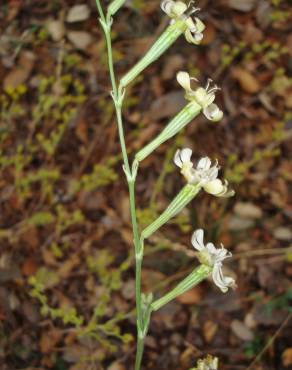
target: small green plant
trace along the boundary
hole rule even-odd
[[[105,186],[112,183],[116,181],[118,177],[113,167],[120,158],[111,158],[104,164],[98,164],[94,165],[93,169],[90,173],[82,175],[80,179],[72,182],[70,190],[73,194],[81,190],[88,191],[92,191],[100,187]]]
[[[108,312],[109,304],[120,288],[125,271],[129,268],[131,261],[130,257],[119,267],[114,266],[113,257],[103,250],[93,253],[91,248],[84,258],[86,262],[84,272],[88,275],[91,282],[98,285],[98,302],[88,310],[69,299],[59,301],[56,294],[57,285],[66,284],[70,278],[63,269],[72,262],[75,266],[79,261],[75,238],[76,230],[89,224],[88,220],[81,209],[76,208],[76,199],[80,192],[92,192],[99,188],[115,182],[118,177],[114,168],[121,159],[121,155],[101,158],[96,164],[87,163],[79,172],[73,169],[69,176],[65,175],[59,155],[62,150],[62,142],[69,129],[74,136],[74,130],[68,125],[76,118],[81,106],[87,97],[84,86],[77,74],[82,60],[75,54],[65,54],[57,69],[47,76],[35,76],[37,85],[19,85],[16,89],[6,88],[0,96],[0,114],[1,118],[0,131],[0,169],[4,174],[1,185],[9,190],[12,204],[18,211],[15,223],[1,226],[0,239],[17,247],[23,235],[32,233],[36,236],[34,241],[39,249],[53,264],[41,263],[36,273],[29,277],[30,294],[37,300],[42,315],[53,320],[55,325],[64,326],[79,339],[84,341],[84,337],[94,338],[103,350],[104,357],[131,342],[132,336],[121,328],[121,323],[129,316],[129,312]],[[97,101],[98,108],[106,111],[103,124],[108,124],[111,120],[114,109],[104,97]],[[92,363],[93,358],[81,355],[80,368],[84,367],[84,362]],[[39,33],[39,42],[47,35]],[[13,185],[7,187],[6,176]],[[17,134],[21,127],[21,135]]]
[[[235,46],[224,44],[221,50],[220,67],[219,67],[221,72],[230,66],[234,61],[238,59],[242,59],[245,63],[252,61],[257,60],[261,58],[263,62],[268,65],[271,61],[274,61],[280,58],[280,57],[289,53],[288,47],[282,45],[278,42],[271,40],[266,40],[262,42],[257,42],[249,44],[243,41],[239,43]]]
[[[7,125],[12,122],[13,119],[20,118],[25,115],[25,110],[22,104],[22,98],[26,95],[27,90],[26,86],[21,83],[18,87],[14,88],[7,87],[4,91],[0,96],[0,114],[1,122]]]
[[[156,193],[161,190],[165,174],[169,172],[169,155],[164,166],[162,174],[156,186],[150,207],[143,211],[138,211],[135,198],[135,184],[140,163],[161,145],[181,132],[194,118],[203,113],[208,120],[215,122],[222,120],[223,113],[214,102],[216,93],[219,88],[209,79],[204,87],[193,88],[193,82],[195,78],[190,77],[189,72],[181,71],[177,73],[177,80],[185,93],[186,105],[165,127],[160,134],[135,154],[132,163],[130,162],[125,141],[123,121],[123,108],[127,88],[148,66],[154,62],[170,48],[173,43],[183,35],[189,43],[196,45],[201,43],[205,26],[199,18],[193,15],[199,11],[191,2],[188,7],[183,1],[163,0],[160,8],[172,19],[170,23],[142,58],[117,82],[114,67],[114,52],[112,46],[113,36],[112,29],[114,17],[126,0],[115,0],[110,3],[105,14],[100,1],[96,0],[101,25],[105,35],[108,57],[109,73],[112,86],[111,94],[115,108],[123,162],[123,166],[129,190],[130,208],[135,254],[135,266],[136,270],[135,283],[137,326],[137,347],[135,365],[135,370],[140,370],[142,360],[145,338],[147,334],[152,313],[158,310],[169,302],[201,282],[211,275],[216,285],[224,292],[235,285],[234,278],[223,276],[222,267],[223,261],[232,255],[222,246],[218,249],[211,243],[204,244],[204,232],[201,228],[193,233],[192,244],[197,251],[200,264],[173,289],[161,297],[155,299],[152,293],[143,294],[141,287],[141,273],[144,254],[144,246],[148,238],[168,222],[175,218],[197,195],[202,190],[217,197],[229,197],[234,195],[234,191],[229,189],[227,181],[221,181],[218,177],[219,167],[216,161],[212,166],[212,161],[207,157],[201,158],[195,166],[191,159],[192,150],[188,148],[177,150],[174,155],[174,162],[187,182],[171,202],[164,212],[159,215],[155,206]],[[198,362],[197,369],[217,369],[217,361],[209,360]],[[141,231],[138,224],[138,215],[142,225]],[[209,362],[210,367],[201,367]]]
[[[125,344],[127,344],[132,341],[132,336],[126,333],[122,333],[118,323],[126,318],[126,313],[120,312],[116,313],[112,319],[106,319],[106,311],[114,293],[120,289],[122,279],[121,274],[129,268],[130,264],[130,259],[126,260],[119,268],[110,267],[113,261],[113,257],[109,254],[107,250],[103,250],[95,256],[88,256],[86,261],[89,272],[98,278],[100,286],[99,293],[98,302],[92,313],[91,317],[87,320],[78,311],[75,307],[67,304],[59,307],[52,307],[49,302],[49,291],[60,283],[60,277],[57,271],[49,270],[43,267],[39,269],[35,275],[29,278],[29,283],[31,287],[30,295],[38,300],[41,306],[41,314],[46,317],[50,317],[54,320],[61,320],[64,325],[69,326],[74,329],[78,337],[93,337],[106,350],[114,353],[117,349],[117,345],[111,340],[114,339],[120,341]]]

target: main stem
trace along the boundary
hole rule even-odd
[[[135,176],[130,176],[133,175],[130,166],[126,148],[125,139],[122,116],[122,92],[117,86],[114,68],[111,37],[111,19],[105,16],[100,3],[100,0],[96,0],[96,2],[101,22],[105,35],[107,47],[109,72],[112,86],[112,96],[115,105],[118,129],[120,143],[124,165],[124,169],[127,175],[128,173],[127,179],[129,191],[130,210],[132,226],[135,251],[135,262],[136,266],[135,287],[136,302],[137,322],[137,348],[135,366],[135,370],[140,370],[143,353],[145,330],[143,321],[141,291],[141,273],[143,254],[143,247],[140,242],[136,212],[135,195]]]

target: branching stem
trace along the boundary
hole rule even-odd
[[[111,31],[112,19],[109,15],[105,16],[101,5],[100,0],[96,0],[97,7],[100,17],[100,21],[105,35],[108,57],[108,64],[112,88],[112,93],[111,93],[115,106],[118,129],[119,137],[123,160],[123,166],[126,176],[129,190],[130,210],[135,250],[136,270],[135,284],[136,302],[137,324],[137,349],[135,366],[135,370],[140,370],[142,357],[143,353],[145,332],[148,330],[145,328],[142,311],[141,286],[141,274],[143,255],[143,248],[140,242],[139,231],[136,213],[135,194],[135,184],[137,168],[134,168],[135,162],[132,168],[130,166],[126,147],[123,123],[122,114],[122,105],[125,91],[120,87],[117,86],[116,78],[114,68],[113,54],[112,50]]]

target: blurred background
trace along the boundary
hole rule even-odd
[[[0,6],[0,115],[0,208],[0,370],[55,370],[131,370],[135,352],[134,280],[132,237],[128,206],[128,195],[123,172],[108,78],[106,48],[99,25],[94,1],[56,0],[2,0]],[[159,61],[148,68],[127,91],[124,116],[128,149],[131,156],[153,138],[185,103],[182,92],[175,79],[177,71],[186,70],[204,84],[209,76],[222,88],[215,100],[226,115],[220,123],[211,123],[202,115],[175,138],[162,146],[140,166],[137,187],[140,226],[145,226],[161,212],[185,183],[171,160],[177,148],[187,145],[193,149],[193,159],[206,155],[220,161],[222,174],[236,191],[236,197],[229,199],[217,199],[202,192],[186,209],[147,242],[143,274],[143,290],[154,291],[157,298],[172,287],[198,264],[190,240],[192,232],[202,226],[206,231],[208,240],[225,245],[235,256],[226,264],[226,272],[237,279],[238,289],[223,295],[210,280],[172,302],[153,316],[146,344],[143,369],[187,370],[195,366],[197,359],[209,353],[220,358],[220,369],[286,370],[292,368],[291,315],[292,235],[291,227],[292,209],[290,201],[292,175],[291,152],[292,125],[291,116],[292,99],[291,74],[292,65],[291,0],[202,0],[194,3],[201,8],[200,17],[207,25],[202,46],[189,45],[182,36]],[[160,9],[159,1],[132,0],[116,15],[113,28],[114,54],[118,76],[122,76],[143,54],[170,21]]]

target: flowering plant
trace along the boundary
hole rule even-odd
[[[161,215],[149,225],[140,233],[136,215],[135,184],[140,163],[158,147],[180,131],[202,112],[208,120],[216,122],[222,119],[223,113],[214,102],[215,93],[220,89],[209,79],[205,87],[199,87],[195,89],[191,86],[196,79],[190,77],[188,73],[181,71],[177,73],[177,81],[185,91],[185,97],[188,103],[166,126],[162,132],[142,149],[137,152],[132,163],[130,163],[125,142],[122,108],[127,86],[146,68],[157,59],[183,34],[188,42],[195,45],[199,45],[203,38],[204,24],[199,18],[192,16],[200,10],[193,6],[192,2],[188,5],[181,1],[163,0],[161,8],[171,19],[170,23],[146,53],[128,73],[117,83],[114,68],[111,34],[113,17],[122,6],[126,0],[115,0],[109,5],[106,15],[103,11],[100,0],[96,0],[101,25],[104,30],[108,53],[109,72],[112,85],[111,95],[115,106],[119,136],[123,161],[123,167],[127,180],[129,191],[130,208],[135,254],[135,264],[136,276],[135,281],[137,328],[137,347],[135,365],[135,370],[140,370],[143,355],[144,343],[150,324],[151,314],[169,302],[209,277],[212,276],[214,282],[224,293],[235,286],[235,280],[231,277],[225,276],[223,272],[223,262],[232,255],[222,246],[218,249],[211,243],[204,244],[204,231],[200,229],[196,230],[192,237],[192,243],[197,252],[197,256],[200,264],[173,289],[160,298],[155,299],[152,293],[146,295],[142,293],[141,284],[141,274],[145,240],[153,234],[191,202],[202,189],[206,192],[217,197],[229,197],[234,195],[234,191],[229,189],[227,181],[223,181],[218,178],[219,168],[217,160],[212,166],[212,161],[207,157],[201,158],[195,166],[191,160],[192,150],[188,148],[178,149],[174,157],[174,162],[187,182]],[[217,359],[198,362],[198,369],[217,369]]]

